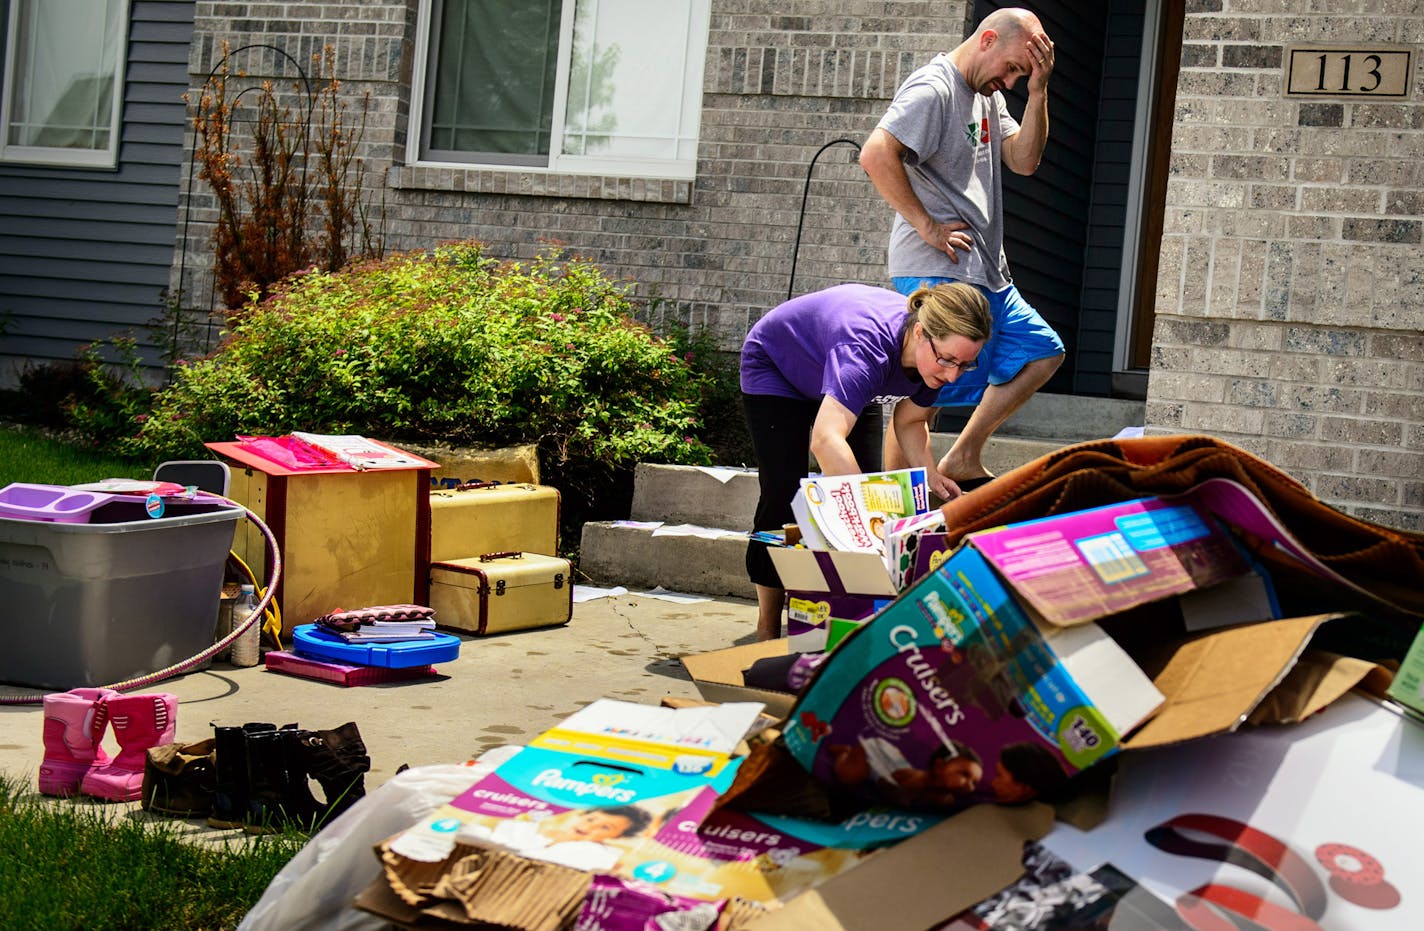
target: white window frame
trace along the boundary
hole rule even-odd
[[[537,166],[475,161],[442,161],[422,156],[426,113],[428,71],[434,0],[419,0],[419,8],[406,159],[410,166],[548,174],[571,174],[658,179],[695,180],[697,155],[684,159],[655,159],[626,156],[611,157],[561,154],[572,52],[575,0],[563,0],[548,165]],[[683,103],[678,118],[679,132],[691,122],[700,129],[702,88],[710,27],[710,0],[667,0],[685,5],[688,12],[687,37],[683,55],[685,77]]]
[[[0,96],[0,162],[45,165],[60,167],[111,169],[116,168],[121,132],[131,4],[126,0],[120,4],[117,26],[118,40],[112,95],[109,143],[106,149],[82,149],[63,147],[22,146],[8,144],[13,103],[12,96],[16,83],[15,71],[19,57],[15,53],[19,20],[19,1],[10,0],[5,36],[5,68],[3,92]]]

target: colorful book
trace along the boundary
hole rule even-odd
[[[360,435],[325,435],[293,431],[291,436],[313,447],[358,470],[390,468],[407,468],[420,465],[422,461],[398,449]]]
[[[915,572],[917,552],[924,534],[944,529],[943,511],[936,510],[899,519],[891,523],[885,537],[885,556],[887,568],[897,592],[906,589],[918,576]]]
[[[807,546],[816,549],[885,553],[886,532],[893,521],[928,512],[929,493],[926,469],[917,468],[885,472],[827,476],[811,476],[802,480],[792,507]]]

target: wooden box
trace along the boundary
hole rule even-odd
[[[438,464],[421,459],[421,466],[357,471],[348,467],[293,470],[244,448],[242,443],[208,443],[207,447],[228,461],[232,471],[230,497],[253,511],[272,531],[281,554],[282,570],[275,600],[282,616],[284,646],[294,628],[338,608],[350,609],[373,605],[426,602],[430,531],[429,475]],[[268,541],[253,523],[241,521],[232,548],[266,585],[270,555]]]

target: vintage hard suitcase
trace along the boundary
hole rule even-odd
[[[432,563],[430,573],[430,602],[438,626],[478,634],[496,633],[568,623],[572,614],[572,579],[569,560],[528,552],[504,552]]]
[[[453,489],[432,489],[430,493],[431,521],[431,562],[462,559],[475,555],[496,552],[557,553],[560,512],[560,492],[551,486],[517,483],[470,482]]]

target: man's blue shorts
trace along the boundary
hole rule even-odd
[[[942,387],[936,402],[937,406],[970,406],[979,403],[988,385],[1004,384],[1016,376],[1027,363],[1064,353],[1064,346],[1058,334],[1021,295],[1013,284],[998,292],[976,285],[989,301],[993,330],[979,357],[979,365],[974,371],[960,374],[956,381]],[[893,283],[895,290],[907,296],[920,287],[952,282],[957,279],[942,277],[894,277]]]

